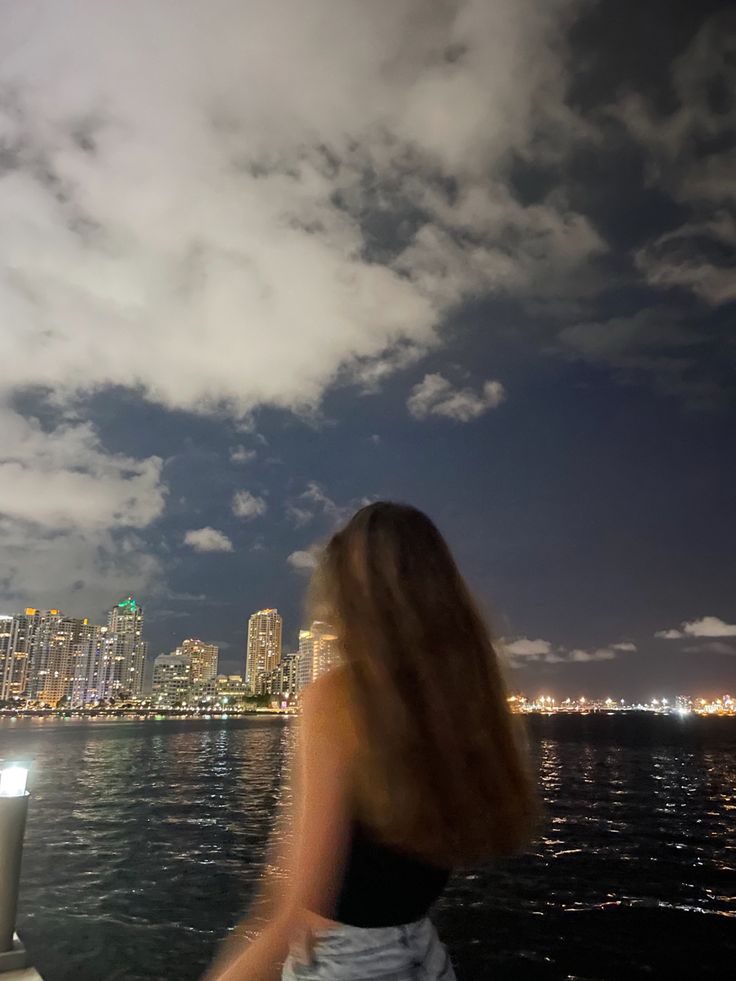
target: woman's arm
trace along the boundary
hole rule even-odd
[[[215,961],[206,976],[206,981],[214,981],[228,965],[245,951],[271,922],[275,920],[282,905],[286,889],[286,871],[290,858],[290,837],[295,825],[292,802],[289,807],[283,806],[272,831],[265,864],[265,870],[244,919],[233,928],[222,943]]]
[[[349,770],[352,754],[352,744],[343,724],[344,715],[340,708],[339,679],[331,672],[311,685],[303,694],[294,793],[294,832],[287,862],[288,876],[282,891],[278,888],[270,894],[275,906],[273,917],[257,938],[239,952],[232,946],[228,962],[218,966],[206,976],[208,981],[277,981],[291,941],[299,927],[301,910],[305,909],[330,917],[333,911],[341,878],[349,830],[348,795]],[[235,931],[237,935],[254,926],[250,915]]]

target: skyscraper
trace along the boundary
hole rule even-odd
[[[29,673],[27,684],[27,694],[30,699],[54,705],[58,702],[60,695],[58,690],[68,674],[69,664],[71,658],[72,626],[58,610],[54,609],[40,613],[30,648]]]
[[[9,681],[12,676],[13,660],[13,648],[11,643],[13,635],[14,617],[7,615],[0,615],[0,702],[9,699]]]
[[[6,699],[27,695],[31,655],[36,635],[39,629],[42,615],[41,611],[34,608],[26,608],[23,614],[13,617],[9,644],[5,659],[4,671],[0,681],[0,697]]]
[[[85,636],[90,627],[89,621],[67,616],[55,609],[42,612],[34,609],[27,609],[24,615],[16,618],[18,625],[15,641],[16,656],[25,654],[27,666],[25,693],[29,699],[55,707],[70,694],[75,663]]]
[[[16,617],[0,616],[0,699],[5,700],[16,697],[24,697],[43,704],[55,706],[70,695],[74,676],[78,670],[84,642],[92,626],[89,621],[66,616],[57,609],[43,611],[29,607]]]
[[[36,639],[32,660],[32,675],[28,693],[39,701],[54,706],[71,695],[74,677],[84,659],[85,643],[94,627],[87,620],[69,617],[50,611],[52,615],[42,621],[43,627]]]
[[[298,690],[302,691],[307,685],[339,663],[339,651],[338,640],[333,628],[329,624],[319,621],[314,621],[309,630],[301,630],[299,634],[299,660],[297,670],[297,682]]]
[[[281,659],[282,629],[282,618],[276,609],[268,608],[253,613],[249,619],[247,636],[245,678],[246,684],[256,695],[261,693],[264,677],[274,669]]]
[[[97,688],[100,699],[140,697],[143,687],[143,676],[147,645],[142,638],[143,621],[144,617],[143,608],[134,598],[129,596],[111,609],[108,615],[107,631],[102,643],[101,662],[97,675]]]
[[[206,643],[198,639],[185,639],[175,653],[189,658],[191,666],[191,684],[194,686],[203,684],[217,676],[219,649],[217,645]]]
[[[105,662],[104,657],[105,649],[104,642],[108,627],[88,624],[83,636],[76,655],[73,659],[71,694],[71,703],[74,708],[98,703],[102,697],[99,690],[99,681]]]

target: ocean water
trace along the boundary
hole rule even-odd
[[[530,853],[499,864],[455,874],[432,915],[452,955],[459,979],[518,979],[721,978],[736,969],[736,720],[593,715],[528,719],[547,816]],[[249,906],[294,749],[294,721],[264,716],[238,720],[156,721],[0,720],[0,757],[33,759],[30,807],[18,927],[45,981],[198,979],[227,928]]]

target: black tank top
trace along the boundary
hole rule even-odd
[[[403,925],[421,919],[444,890],[451,872],[397,850],[376,840],[367,828],[358,821],[352,823],[352,841],[347,855],[342,885],[333,917],[336,921],[355,926],[369,928]]]

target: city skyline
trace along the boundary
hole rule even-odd
[[[143,705],[148,701],[165,706],[195,700],[210,702],[220,697],[238,700],[248,697],[292,698],[340,661],[337,638],[331,626],[318,620],[299,632],[299,650],[285,653],[282,648],[282,618],[275,607],[257,610],[248,617],[244,660],[241,674],[220,672],[218,645],[196,638],[183,638],[174,650],[148,659],[149,646],[143,635],[144,607],[132,594],[109,608],[106,625],[68,616],[58,609],[27,608],[17,615],[0,615],[0,702],[7,707],[88,708]]]
[[[300,690],[339,661],[338,639],[330,625],[316,621],[307,626],[297,626],[298,642],[290,652],[282,647],[283,619],[275,606],[254,611],[246,621],[244,658],[221,659],[219,645],[193,637],[181,639],[171,649],[149,657],[149,643],[142,638],[143,606],[132,595],[109,608],[106,625],[94,625],[89,618],[71,618],[58,609],[27,608],[19,615],[0,614],[0,699],[18,696],[23,689],[27,697],[52,701],[66,691],[74,704],[117,696],[122,692],[136,693],[136,697],[151,689],[157,663],[176,669],[186,665],[178,679],[194,688],[215,677],[238,677],[254,695],[268,692],[276,682],[276,669],[281,669],[278,684]],[[623,699],[621,685],[607,684],[594,677],[575,687],[561,681],[550,668],[562,662],[594,666],[615,660],[618,654],[636,655],[639,646],[630,640],[615,642],[592,651],[555,646],[541,639],[512,637],[493,640],[511,693],[527,690],[552,693],[559,704],[582,697],[603,700],[609,690],[628,704],[651,702],[656,692],[671,699],[686,696],[711,702],[733,688],[727,676],[724,683],[700,678],[684,685],[672,677],[638,681]],[[687,638],[731,636],[736,629],[712,617],[660,631],[657,641],[687,641]],[[30,640],[41,637],[36,670],[29,672]],[[49,663],[58,668],[56,687],[49,687],[45,680]],[[248,676],[248,649],[251,644],[256,681],[252,686]],[[267,676],[265,686],[258,680]]]

